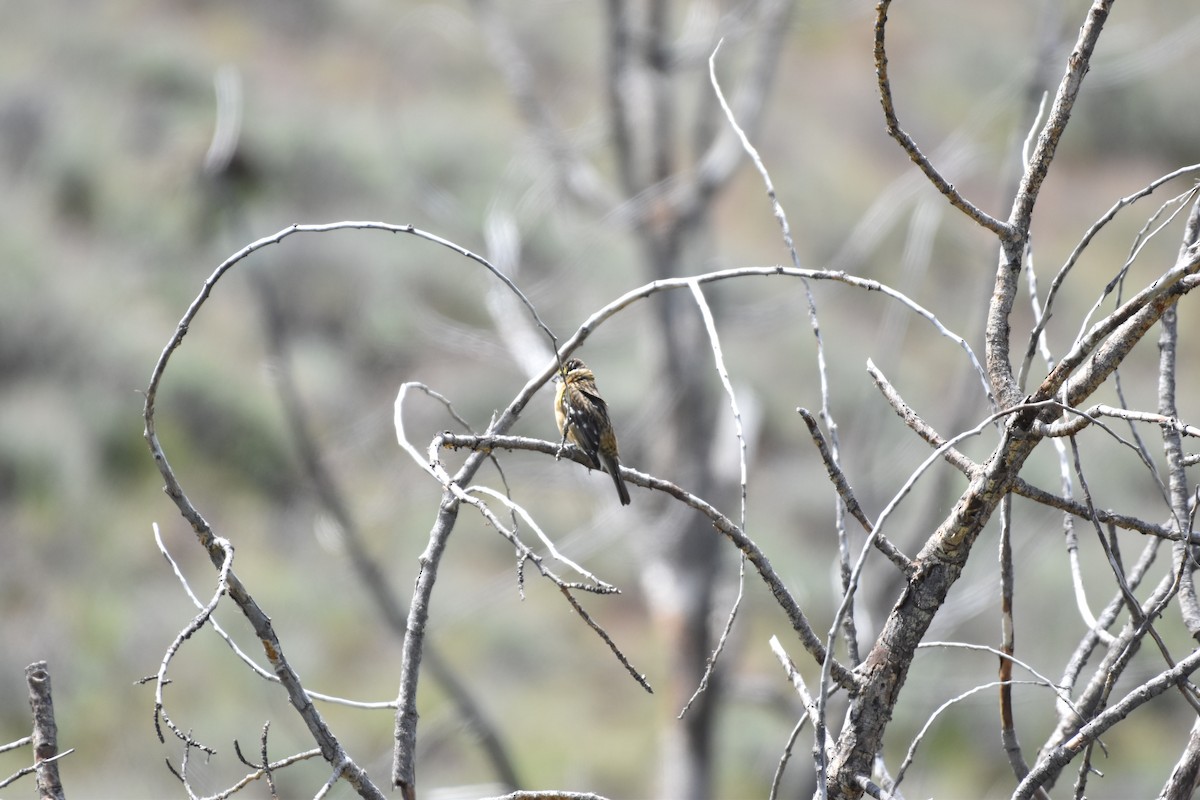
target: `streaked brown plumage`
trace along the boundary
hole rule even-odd
[[[621,503],[627,506],[631,500],[628,490],[620,474],[620,464],[617,441],[607,410],[607,405],[597,390],[593,373],[579,358],[570,358],[562,365],[555,395],[555,414],[559,433],[586,453],[596,467],[609,473],[613,478]]]

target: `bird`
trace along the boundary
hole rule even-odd
[[[606,403],[599,393],[596,386],[594,373],[579,358],[571,358],[562,364],[556,380],[557,384],[554,402],[554,409],[558,429],[564,441],[569,441],[583,450],[595,467],[607,472],[612,476],[621,504],[628,505],[631,500],[626,484],[620,475],[620,462],[616,435],[613,430]]]

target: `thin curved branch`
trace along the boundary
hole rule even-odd
[[[1106,731],[1129,715],[1132,711],[1186,679],[1200,667],[1200,649],[1196,649],[1173,667],[1136,687],[1118,702],[1083,725],[1070,739],[1052,749],[1041,757],[1038,762],[1013,793],[1013,800],[1029,800],[1037,789]]]
[[[165,483],[164,490],[190,525],[215,566],[220,569],[225,561],[226,550],[208,523],[188,498],[169,463],[156,431],[155,418],[157,393],[171,357],[178,348],[218,282],[230,269],[255,252],[297,233],[317,233],[348,229],[373,229],[413,235],[446,247],[484,266],[519,296],[539,326],[555,341],[553,334],[537,315],[533,306],[509,278],[498,271],[485,259],[454,243],[408,225],[399,226],[382,223],[349,221],[322,225],[293,225],[249,244],[222,262],[203,284],[200,292],[189,306],[153,368],[145,395],[143,415],[147,445]],[[349,758],[307,695],[298,677],[286,659],[270,619],[231,570],[227,577],[228,594],[247,618],[261,642],[276,674],[280,677],[292,704],[305,722],[328,763],[337,765],[338,771],[363,797],[382,798],[382,794],[362,769]]]
[[[1095,514],[1083,504],[1068,497],[1061,496],[1045,490],[1017,477],[1010,488],[1013,494],[1084,519],[1095,519],[1100,522],[1162,539],[1177,540],[1180,534],[1168,527],[1151,523],[1139,518],[1103,509],[1095,509]],[[903,400],[878,369],[869,363],[868,371],[889,403],[906,424],[932,446],[939,447],[945,444],[945,439],[919,417]],[[954,448],[943,451],[945,460],[969,477],[977,473],[980,467]],[[1095,406],[1082,413],[1095,416],[1099,409],[1108,406]],[[1192,533],[1193,543],[1200,544],[1200,534]],[[1158,418],[1145,421],[1158,422]]]
[[[1179,566],[1181,582],[1179,598],[1182,616],[1189,633],[1194,638],[1200,635],[1200,601],[1197,597],[1194,579],[1195,554],[1186,542],[1197,509],[1190,505],[1189,481],[1185,470],[1182,435],[1200,435],[1200,429],[1180,429],[1176,395],[1178,365],[1177,361],[1178,323],[1176,310],[1173,306],[1164,313],[1161,322],[1159,343],[1158,410],[1165,419],[1162,425],[1163,448],[1167,463],[1168,481],[1168,501],[1172,517],[1180,534],[1180,542],[1176,545],[1175,560]],[[1200,234],[1200,202],[1195,202],[1186,225],[1181,250],[1193,245]]]
[[[719,41],[709,58],[709,78],[715,95],[733,133],[759,173],[793,266],[799,270],[801,261],[793,239],[786,213],[776,194],[769,172],[755,147],[726,100],[716,75],[716,55],[721,45]],[[821,451],[831,477],[840,474],[838,426],[832,410],[824,343],[818,318],[816,301],[808,280],[802,277],[810,327],[815,341],[817,366],[821,395],[821,416],[830,430],[828,448],[814,421],[808,425]],[[835,519],[843,591],[851,591],[850,547],[845,526],[845,494],[839,491],[835,507]],[[842,622],[848,660],[856,667],[860,661],[857,624],[852,610],[843,616]],[[879,537],[871,537],[880,543],[879,548],[895,560],[904,558],[889,542]],[[818,738],[825,738],[824,714],[814,716]],[[818,759],[818,785],[825,786],[825,760]],[[841,485],[834,478],[835,487],[848,486],[844,479]]]
[[[279,677],[262,667],[233,640],[216,619],[209,616],[209,621],[214,631],[229,647],[237,657],[255,674],[262,679],[275,683],[281,683]],[[170,553],[162,539],[159,527],[157,523],[152,526],[156,544],[161,554],[167,561],[185,593],[194,605],[203,612],[206,607],[204,602],[195,594],[175,559]],[[373,710],[396,707],[394,701],[373,702],[367,701],[356,701],[341,697],[305,689],[306,693],[311,699],[367,710]]]
[[[1104,709],[1115,686],[1115,679],[1125,673],[1141,645],[1147,629],[1128,619],[1119,633],[1115,635],[1113,644],[1104,651],[1086,685],[1075,695],[1075,708],[1059,711],[1059,721],[1040,751],[1035,771],[1047,756],[1077,735],[1085,724],[1093,720]],[[1172,571],[1162,577],[1142,606],[1142,619],[1154,619],[1175,595],[1178,587],[1177,575]],[[1073,685],[1097,639],[1089,632],[1076,652],[1060,685],[1065,686]],[[1102,614],[1099,622],[1103,626],[1115,620],[1118,611],[1125,607],[1125,597],[1122,592],[1117,592],[1112,603]],[[1148,545],[1139,564],[1148,566],[1158,545],[1157,540]],[[1045,780],[1053,783],[1066,760],[1050,770]]]
[[[748,472],[747,467],[747,445],[742,423],[742,417],[732,383],[727,370],[719,336],[711,309],[699,284],[692,283],[690,289],[707,332],[714,359],[714,366],[728,399],[738,445],[740,508],[738,524],[742,531],[746,529]],[[706,691],[719,658],[726,645],[744,596],[745,576],[745,554],[739,558],[738,591],[717,641],[705,664],[704,670],[696,689],[678,714],[681,719],[695,701]]]
[[[1138,601],[1129,584],[1122,564],[1108,541],[1104,536],[1100,525],[1094,520],[1094,513],[1091,520],[1098,540],[1109,564],[1120,591],[1125,600],[1131,620],[1137,624],[1139,631],[1143,631],[1153,639],[1168,666],[1174,666],[1176,662],[1153,624],[1156,617],[1165,606],[1165,602],[1151,609],[1150,613],[1144,614]],[[1070,440],[1075,469],[1085,501],[1089,508],[1094,508],[1090,488],[1084,475],[1077,440],[1072,436]],[[1200,715],[1200,702],[1188,684],[1184,682],[1178,686],[1186,702]],[[1186,564],[1180,564],[1181,576],[1187,569]]]
[[[866,515],[854,494],[853,490],[840,466],[833,458],[815,417],[806,409],[798,407],[797,411],[807,426],[824,464],[829,478],[847,510],[860,524],[869,535],[875,526]],[[875,538],[876,546],[901,572],[906,577],[911,577],[915,568],[912,561],[905,555],[885,536],[880,535]]]
[[[988,214],[969,201],[950,183],[943,177],[937,169],[921,151],[909,134],[900,127],[892,96],[885,41],[887,14],[892,0],[880,0],[876,7],[876,18],[874,28],[874,55],[879,93],[888,134],[896,141],[934,186],[953,206],[975,222],[1003,239],[1012,235],[1008,224]]]
[[[1036,349],[1037,343],[1051,317],[1055,299],[1063,284],[1084,251],[1095,237],[1120,211],[1152,193],[1162,185],[1175,179],[1195,172],[1200,171],[1200,164],[1194,164],[1173,171],[1156,179],[1136,192],[1120,199],[1092,224],[1070,254],[1052,280],[1040,312],[1040,317],[1031,332],[1026,354],[1026,364]]]
[[[1055,396],[1065,385],[1068,405],[1076,406],[1102,382],[1170,305],[1177,301],[1179,296],[1194,288],[1195,281],[1187,280],[1200,270],[1200,247],[1193,245],[1184,250],[1171,268],[1091,328],[1054,367],[1033,394],[1034,399],[1045,399]],[[1078,374],[1072,374],[1082,366]]]
[[[732,542],[756,568],[774,597],[786,614],[801,642],[817,662],[823,662],[827,651],[813,630],[806,616],[759,546],[745,534],[739,526],[706,501],[690,493],[673,483],[622,465],[621,475],[628,483],[667,493],[708,518],[716,530]],[[525,437],[498,435],[459,435],[446,432],[438,437],[444,447],[468,449],[477,452],[489,452],[495,449],[524,450],[551,455],[559,453],[559,443]],[[857,684],[853,673],[834,659],[830,665],[834,680],[844,688],[853,692]],[[562,450],[565,456],[585,465],[590,465],[586,455],[571,445]]]
[[[747,69],[734,100],[738,110],[736,116],[741,121],[736,130],[718,136],[698,161],[696,180],[699,198],[706,199],[712,196],[730,181],[740,162],[740,151],[744,149],[745,129],[753,135],[760,125],[769,92],[778,69],[779,58],[795,5],[795,0],[763,0],[757,4],[761,14],[757,38],[750,42],[749,51],[753,60]],[[718,88],[718,98],[727,118],[732,120],[734,115]],[[710,57],[710,83],[716,84],[713,62],[716,52],[715,47]]]
[[[220,600],[228,591],[234,553],[234,549],[231,542],[216,536],[213,545],[224,553],[219,572],[217,587],[212,598],[201,610],[176,636],[165,652],[155,678],[155,692],[154,715],[155,728],[160,743],[165,741],[160,722],[165,723],[169,730],[189,747],[195,747],[211,755],[216,751],[199,743],[190,734],[180,730],[166,712],[163,691],[168,682],[166,674],[169,665],[183,643],[204,626],[215,610]]]
[[[420,568],[411,602],[402,662],[393,765],[393,784],[401,789],[406,800],[415,797],[416,694],[425,626],[438,567],[457,516],[460,501],[448,484],[467,486],[480,466],[485,453],[473,451],[449,482],[438,481],[446,488],[424,552],[419,559]],[[510,429],[535,393],[550,380],[561,360],[580,347],[595,329],[629,306],[658,293],[717,281],[756,276],[780,276],[818,280],[830,280],[889,295],[928,320],[945,336],[960,345],[981,377],[982,369],[966,341],[942,326],[935,316],[902,293],[876,281],[859,278],[835,271],[813,270],[776,266],[726,269],[683,278],[659,279],[632,289],[591,314],[559,348],[555,360],[529,379],[510,404],[490,424],[484,436],[503,435]],[[664,491],[710,516],[719,531],[728,537],[762,574],[773,571],[761,550],[732,523],[701,498],[695,498],[670,482],[624,470],[622,475],[645,487]],[[781,581],[767,582],[804,645],[818,660],[825,661],[825,647],[813,633],[796,602]],[[401,414],[396,415],[398,439],[423,470],[437,478],[426,458],[406,443]],[[857,683],[849,670],[830,661],[831,674],[839,684],[851,689]],[[398,409],[403,398],[397,397]]]

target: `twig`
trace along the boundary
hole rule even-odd
[[[71,748],[50,758],[44,760],[36,764],[27,766],[22,768],[16,772],[0,781],[0,788],[3,788],[13,783],[17,780],[26,775],[34,773],[46,767],[56,764],[58,760],[75,752],[75,748]]]
[[[866,795],[876,800],[899,800],[894,795],[873,782],[871,779],[864,775],[857,775],[854,780],[855,784],[859,786]]]
[[[1090,66],[1090,59],[1112,6],[1112,0],[1095,0],[1088,12],[1072,52],[1066,62],[1067,66],[1054,97],[1047,119],[1039,134],[1033,152],[1026,162],[1025,172],[1013,204],[1009,222],[1016,230],[1027,233],[1033,209],[1063,133],[1067,125],[1084,78]]]
[[[1063,511],[1076,517],[1090,519],[1089,512],[1086,506],[1068,497],[1059,496],[1028,483],[1018,478],[1013,484],[1011,489],[1012,493],[1038,503]],[[1109,524],[1160,539],[1174,540],[1178,538],[1178,533],[1168,527],[1148,522],[1139,518],[1102,509],[1096,509],[1095,517],[1100,523]],[[1200,535],[1192,534],[1191,542],[1200,544]]]
[[[947,442],[939,433],[913,410],[902,397],[894,386],[869,358],[866,369],[876,386],[892,408],[908,427],[934,448],[942,448]],[[955,448],[944,448],[944,457],[947,462],[969,477],[977,473],[980,467]]]
[[[653,691],[645,676],[635,668],[605,630],[589,616],[572,594],[572,590],[582,590],[600,594],[617,593],[616,588],[600,580],[559,553],[524,509],[499,493],[484,487],[461,488],[440,464],[437,453],[448,433],[434,437],[427,460],[429,470],[458,503],[465,503],[477,509],[493,527],[518,549],[519,562],[532,561],[541,574],[556,585],[572,607],[605,643],[630,675],[649,693]],[[533,527],[557,559],[576,570],[593,582],[589,584],[566,582],[546,567],[542,558],[536,554],[502,523],[483,501],[473,495],[477,491],[496,498],[515,511]],[[396,402],[397,436],[403,436],[402,414],[402,400],[407,388],[406,384]],[[405,704],[402,698],[399,702],[398,723],[402,717],[407,721]],[[443,546],[449,529],[438,541],[431,537],[430,547]],[[409,640],[413,638],[413,630],[410,626],[404,649],[409,649]],[[407,674],[402,671],[402,688]],[[408,442],[405,449],[416,450]],[[415,725],[415,710],[411,712]],[[413,787],[411,780],[406,786]]]
[[[1180,534],[1180,541],[1176,546],[1175,559],[1180,576],[1180,606],[1184,622],[1190,634],[1194,637],[1200,634],[1200,602],[1197,598],[1194,576],[1195,558],[1193,550],[1188,541],[1198,504],[1189,508],[1189,484],[1184,463],[1182,435],[1200,435],[1200,428],[1193,432],[1178,429],[1178,410],[1176,397],[1178,328],[1177,309],[1171,308],[1162,315],[1159,342],[1158,411],[1167,419],[1177,424],[1162,423],[1163,449],[1167,464],[1168,480],[1168,502],[1173,520]],[[1200,202],[1194,202],[1186,225],[1181,251],[1193,245],[1200,236]]]
[[[671,482],[622,466],[621,475],[626,481],[645,488],[666,493],[708,518],[718,532],[730,540],[755,568],[788,618],[805,649],[819,662],[824,661],[827,652],[814,632],[806,616],[759,546],[742,531],[739,526],[706,501],[690,493]],[[439,437],[446,446],[488,451],[495,448],[530,450],[552,456],[558,449],[558,443],[521,437],[492,435],[478,436],[466,436],[443,433]],[[833,679],[841,686],[853,692],[857,684],[854,674],[843,665],[831,658]],[[576,448],[567,448],[565,455],[572,458],[577,452],[579,458],[587,458]]]
[[[945,711],[955,704],[983,691],[994,688],[1015,685],[1045,685],[1037,681],[1017,681],[997,680],[975,686],[960,694],[947,700],[934,710],[912,741],[898,770],[895,780],[897,785],[902,781],[907,770],[914,760],[916,751],[936,719]]]
[[[1085,747],[1137,708],[1183,681],[1200,666],[1200,648],[1193,651],[1176,665],[1134,688],[1118,702],[1087,722],[1069,739],[1043,755],[1013,793],[1014,800],[1029,800],[1037,788],[1043,785],[1051,775],[1067,763]]]
[[[784,771],[790,759],[795,742],[804,725],[809,719],[809,713],[805,711],[790,732],[773,776],[768,800],[777,800]]]
[[[809,430],[810,435],[821,457],[830,480],[849,513],[856,519],[869,535],[873,530],[874,525],[862,509],[840,465],[834,459],[813,415],[806,408],[797,408],[797,412],[804,421]],[[914,568],[911,560],[896,548],[886,536],[880,535],[875,539],[877,548],[907,577],[911,575]]]
[[[553,558],[574,570],[587,580],[592,582],[593,586],[581,586],[577,584],[571,584],[573,588],[582,588],[602,594],[619,593],[616,587],[602,580],[560,552],[554,544],[524,507],[512,501],[509,497],[486,486],[473,485],[463,490],[470,494],[484,494],[498,501],[520,517],[535,533],[545,546]],[[489,511],[484,503],[476,506],[490,523],[496,526],[511,542],[516,539],[515,531],[498,525],[498,518]],[[528,547],[524,546],[518,540],[514,542],[521,552],[522,560],[536,560],[536,557]]]
[[[876,7],[876,19],[874,29],[874,56],[879,94],[888,134],[896,141],[940,193],[955,207],[981,226],[1003,237],[1009,234],[1008,228],[1004,222],[989,215],[970,202],[950,183],[944,178],[920,150],[911,136],[900,127],[892,96],[885,43],[887,15],[892,0],[880,0]]]
[[[1069,693],[1027,662],[992,646],[974,643],[951,641],[931,641],[919,643],[918,649],[937,648],[951,648],[984,652],[992,654],[1001,660],[1008,661],[1026,671],[1038,680],[1031,682],[1039,685],[1043,685],[1054,691],[1059,701],[1064,703],[1073,710],[1078,711],[1074,707]]]
[[[1175,662],[1153,624],[1155,618],[1161,609],[1153,609],[1148,613],[1143,613],[1141,606],[1128,583],[1121,565],[1099,526],[1093,518],[1093,525],[1102,549],[1112,570],[1120,591],[1124,597],[1132,620],[1155,641],[1164,659],[1169,666],[1174,666]],[[1085,502],[1089,508],[1094,507],[1088,482],[1083,474],[1082,465],[1077,442],[1074,436],[1070,440],[1074,461],[1075,473],[1079,480]],[[1186,700],[1200,715],[1200,700],[1187,684],[1181,683],[1178,687]],[[1180,571],[1186,571],[1186,565],[1180,565]]]
[[[791,0],[766,0],[756,4],[761,16],[758,26],[759,37],[751,42],[748,48],[752,62],[742,76],[734,102],[738,108],[736,116],[722,94],[718,92],[718,101],[726,119],[739,118],[744,122],[727,130],[734,135],[718,135],[699,160],[697,167],[697,181],[698,193],[702,198],[710,197],[731,180],[740,161],[740,151],[745,151],[745,141],[749,138],[744,130],[757,131],[766,108],[766,101],[777,70],[780,54],[790,29],[789,21],[797,4]],[[724,40],[722,38],[709,56],[709,83],[714,83],[713,59]]]
[[[1038,762],[1051,750],[1074,736],[1083,724],[1103,709],[1118,677],[1123,674],[1138,649],[1145,632],[1144,627],[1129,619],[1100,659],[1087,685],[1078,691],[1073,705],[1068,705],[1060,700],[1058,725],[1042,748]],[[1074,652],[1058,685],[1066,690],[1076,685],[1080,673],[1099,640],[1093,632],[1089,631]],[[1175,594],[1177,587],[1176,575],[1172,573],[1164,575],[1142,606],[1143,617],[1158,613]],[[1148,543],[1128,580],[1132,588],[1136,577],[1145,572],[1154,561],[1156,552],[1162,540],[1155,539]],[[1100,616],[1097,624],[1104,629],[1113,624],[1119,613],[1127,605],[1124,594],[1118,591]],[[1057,765],[1047,779],[1053,781],[1062,765]]]
[[[1085,19],[1036,144],[1026,162],[1004,231],[1000,234],[1001,254],[996,272],[994,289],[989,303],[985,328],[985,355],[990,381],[1002,405],[1013,405],[1024,395],[1018,388],[1010,359],[1011,317],[1017,294],[1022,262],[1026,254],[1034,207],[1090,64],[1091,57],[1112,4],[1112,0],[1095,0]],[[1055,395],[1058,386],[1049,387],[1044,383],[1043,390],[1033,395],[1033,400],[1043,400]]]
[[[1161,800],[1184,800],[1193,796],[1200,776],[1200,720],[1195,720],[1193,724],[1187,743],[1170,776],[1158,796]]]
[[[745,569],[746,557],[744,553],[739,553],[738,587],[736,596],[713,651],[706,660],[705,668],[700,682],[696,689],[677,715],[677,719],[682,719],[691,707],[707,688],[718,658],[726,645],[744,596],[745,582]]]
[[[1028,773],[1028,765],[1023,756],[1017,736],[1012,708],[1012,658],[1015,652],[1015,624],[1013,618],[1013,597],[1015,578],[1012,554],[1011,530],[1012,499],[1010,494],[1003,499],[999,506],[1000,520],[1000,539],[999,546],[1000,580],[1001,652],[1005,655],[999,659],[998,677],[1001,736],[1006,755],[1018,781]],[[916,739],[908,752],[910,757],[915,752]],[[905,764],[910,763],[910,758],[906,757]],[[918,738],[924,734],[924,728]]]
[[[1125,278],[1137,257],[1155,236],[1163,231],[1187,206],[1187,200],[1195,198],[1200,187],[1193,187],[1166,201],[1155,210],[1134,237],[1129,254],[1114,278],[1107,283],[1090,309],[1083,315],[1076,341],[1085,334],[1091,319],[1110,294],[1117,290],[1116,300],[1119,304]],[[1174,210],[1162,222],[1158,221],[1167,208],[1174,206]],[[1184,258],[1186,254],[1186,246],[1180,250],[1179,258]]]
[[[4,753],[13,750],[30,745],[34,737],[30,736],[26,736],[11,742],[0,745],[0,753]]]
[[[248,765],[255,769],[227,789],[217,794],[205,798],[204,800],[225,800],[261,778],[266,777],[269,773],[276,772],[298,762],[321,757],[321,751],[315,748],[269,763],[264,766],[254,765]]]
[[[234,550],[230,542],[220,537],[214,537],[213,545],[224,552],[225,556],[219,572],[217,586],[212,598],[192,621],[183,628],[168,647],[161,661],[155,680],[154,726],[160,742],[166,742],[159,722],[166,724],[167,728],[189,748],[195,747],[210,755],[215,754],[215,750],[198,742],[192,738],[190,733],[185,733],[177,726],[166,712],[163,691],[167,683],[166,672],[171,661],[182,645],[209,620],[221,598],[227,593],[232,566]]]
[[[791,232],[787,216],[779,200],[769,173],[758,152],[743,129],[726,101],[716,76],[716,55],[722,43],[718,42],[709,59],[709,77],[716,97],[732,130],[751,159],[760,175],[789,256],[794,267],[799,269],[801,263]],[[816,347],[817,366],[822,398],[821,413],[830,430],[832,462],[837,463],[839,445],[837,424],[832,414],[824,344],[818,319],[816,303],[807,279],[802,277],[811,329]],[[840,495],[836,511],[839,548],[844,581],[849,580],[848,551]],[[843,620],[847,648],[851,663],[856,665],[859,659],[856,629],[853,614],[847,614]],[[825,786],[824,761],[818,760],[818,786]],[[823,717],[817,717],[818,736],[822,735]]]
[[[559,583],[558,587],[563,596],[585,623],[601,638],[624,668],[645,691],[652,694],[653,690],[645,675],[638,671],[624,654],[611,637],[586,611],[571,592],[573,587]]]
[[[1076,405],[1106,379],[1150,326],[1158,320],[1165,309],[1175,302],[1180,294],[1191,290],[1193,286],[1186,278],[1200,269],[1200,248],[1193,246],[1185,250],[1170,269],[1093,326],[1085,335],[1079,337],[1068,353],[1057,363],[1034,393],[1034,398],[1048,398],[1057,395],[1061,389],[1066,389],[1065,403]],[[1082,372],[1071,376],[1087,360]]]
[[[1200,164],[1194,164],[1173,171],[1153,181],[1136,192],[1120,199],[1098,219],[1091,226],[1074,248],[1051,282],[1045,301],[1042,305],[1035,327],[1031,331],[1026,359],[1027,363],[1035,348],[1035,343],[1042,338],[1046,326],[1052,314],[1053,305],[1059,290],[1084,251],[1095,237],[1121,210],[1153,192],[1162,185],[1177,178],[1200,170]],[[1035,298],[1035,293],[1031,290],[1031,297]]]
[[[770,648],[783,668],[789,681],[798,694],[806,710],[806,717],[815,721],[822,712],[819,699],[815,701],[808,689],[806,682],[777,638],[773,635],[769,641]],[[824,777],[832,754],[831,749],[832,743],[827,732],[827,728],[821,725],[815,725],[813,753],[818,776]],[[823,798],[828,794],[822,779],[817,786],[817,796]],[[777,777],[781,775],[785,760],[781,759],[780,765],[777,769]],[[800,726],[798,722],[797,732]]]
[[[690,288],[708,335],[714,358],[714,365],[728,398],[736,436],[739,446],[739,468],[740,504],[739,527],[746,530],[747,498],[747,447],[736,397],[726,366],[714,318],[699,284],[693,283]],[[714,649],[707,658],[702,676],[696,689],[677,715],[682,718],[698,697],[706,690],[720,655],[726,645],[744,595],[745,575],[745,553],[739,555],[738,591]]]
[[[260,665],[236,643],[215,618],[210,615],[209,622],[213,629],[241,661],[247,665],[259,678],[276,683],[281,683],[281,679]],[[185,576],[163,541],[158,523],[153,523],[152,527],[155,540],[160,552],[169,564],[187,596],[197,608],[203,610],[206,605],[195,594]],[[395,701],[358,701],[305,689],[305,693],[312,699],[367,710],[374,710],[395,708]]]

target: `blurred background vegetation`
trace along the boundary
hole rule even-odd
[[[162,761],[179,757],[178,743],[158,744],[152,723],[153,689],[134,682],[156,671],[166,645],[195,613],[151,538],[154,521],[199,596],[210,594],[214,571],[167,497],[142,438],[142,394],[154,362],[203,281],[230,252],[292,223],[363,219],[412,224],[484,253],[488,220],[507,214],[522,235],[518,282],[561,338],[594,309],[643,281],[616,213],[600,216],[562,204],[487,50],[487,38],[466,2],[45,0],[7,6],[0,44],[0,446],[0,740],[18,739],[29,728],[23,666],[49,660],[62,746],[78,748],[60,767],[72,797],[152,797],[182,793]],[[391,585],[406,601],[440,492],[396,448],[391,407],[400,382],[417,379],[446,394],[478,429],[527,379],[494,333],[484,300],[494,281],[475,265],[427,242],[366,231],[292,237],[241,264],[221,282],[166,374],[157,417],[164,448],[192,501],[237,549],[236,571],[275,621],[290,659],[309,688],[366,701],[395,698],[400,657],[300,470],[275,386],[280,367],[267,351],[256,281],[268,285],[283,307],[297,383],[323,454]],[[833,266],[887,282],[918,300],[979,349],[996,248],[928,188],[883,131],[871,59],[872,3],[823,0],[798,4],[759,142],[807,267]],[[589,790],[616,797],[646,796],[654,782],[656,707],[549,588],[531,579],[518,597],[511,547],[468,513],[461,516],[432,606],[431,638],[469,685],[506,742],[525,787]],[[891,60],[900,121],[977,204],[1003,217],[1019,144],[1029,126],[1039,47],[1054,54],[1045,79],[1055,83],[1086,3],[943,3],[915,0],[892,9]],[[1200,17],[1188,0],[1117,5],[1040,204],[1033,235],[1043,287],[1094,218],[1151,179],[1200,158],[1200,111],[1187,70],[1200,43]],[[821,405],[803,295],[797,287],[757,280],[712,288],[734,378],[761,411],[762,438],[752,454],[749,528],[821,630],[831,617],[833,496],[794,409]],[[873,515],[928,452],[883,407],[862,368],[870,356],[943,434],[980,419],[987,407],[955,347],[880,297],[830,285],[816,289],[847,473]],[[604,477],[525,453],[504,458],[508,482],[570,556],[623,588],[623,595],[584,602],[652,683],[664,659],[648,629],[635,562],[639,537],[654,535],[614,505]],[[167,695],[173,718],[220,754],[190,767],[198,790],[215,792],[246,772],[231,754],[235,738],[251,753],[268,718],[274,758],[312,746],[281,691],[252,677],[209,630],[185,644]],[[764,644],[771,633],[792,641],[769,595],[750,577],[746,607],[728,658],[729,692],[717,733],[719,797],[763,797],[799,707]],[[538,69],[537,81],[579,147],[603,166],[607,154],[601,5],[536,0],[503,9]],[[1084,628],[1072,612],[1058,515],[1018,502],[1018,653],[1054,677]],[[912,796],[1007,796],[1013,782],[1000,750],[994,695],[981,692],[940,719],[905,786]],[[591,337],[583,353],[601,376],[631,467],[654,445],[655,411],[640,402],[648,381],[646,309],[637,307]],[[423,681],[420,785],[434,797],[469,796],[496,779],[452,705]],[[1090,784],[1092,797],[1144,796],[1160,785],[1191,722],[1175,694],[1164,695],[1106,743],[1142,766]],[[787,262],[758,178],[747,169],[720,202],[710,267]],[[215,210],[201,170],[215,120],[214,77],[223,66],[238,70],[244,93],[236,219]],[[1050,329],[1051,346],[1060,354],[1159,199],[1120,216],[1088,252]],[[993,657],[962,653],[911,675],[891,738],[896,761],[934,706],[996,674]],[[936,638],[997,643],[996,574],[983,543]],[[391,761],[392,713],[322,707],[349,752],[385,786]],[[1160,518],[1154,486],[1133,458],[1116,448],[1091,487],[1109,508]],[[956,497],[962,481],[944,466],[896,520],[892,539],[911,553]],[[1034,748],[1052,724],[1049,695],[1033,688],[1017,693],[1023,744]],[[1123,374],[1131,406],[1154,408],[1154,351]],[[1154,240],[1133,271],[1138,286],[1172,260],[1178,237]],[[312,794],[327,772],[319,763],[278,776],[282,797]],[[453,425],[433,404],[416,402],[409,419],[417,440]],[[514,432],[553,438],[548,397],[538,399]],[[1181,308],[1181,358],[1195,364],[1200,336]],[[228,607],[217,616],[251,654],[260,650]],[[805,733],[785,789],[807,787]],[[1050,452],[1029,466],[1049,489],[1059,485]],[[1088,552],[1100,597],[1112,591],[1099,553]],[[1200,420],[1195,396],[1180,396],[1183,417]],[[894,597],[881,579],[874,602],[882,614]],[[25,763],[10,754],[0,774]]]

